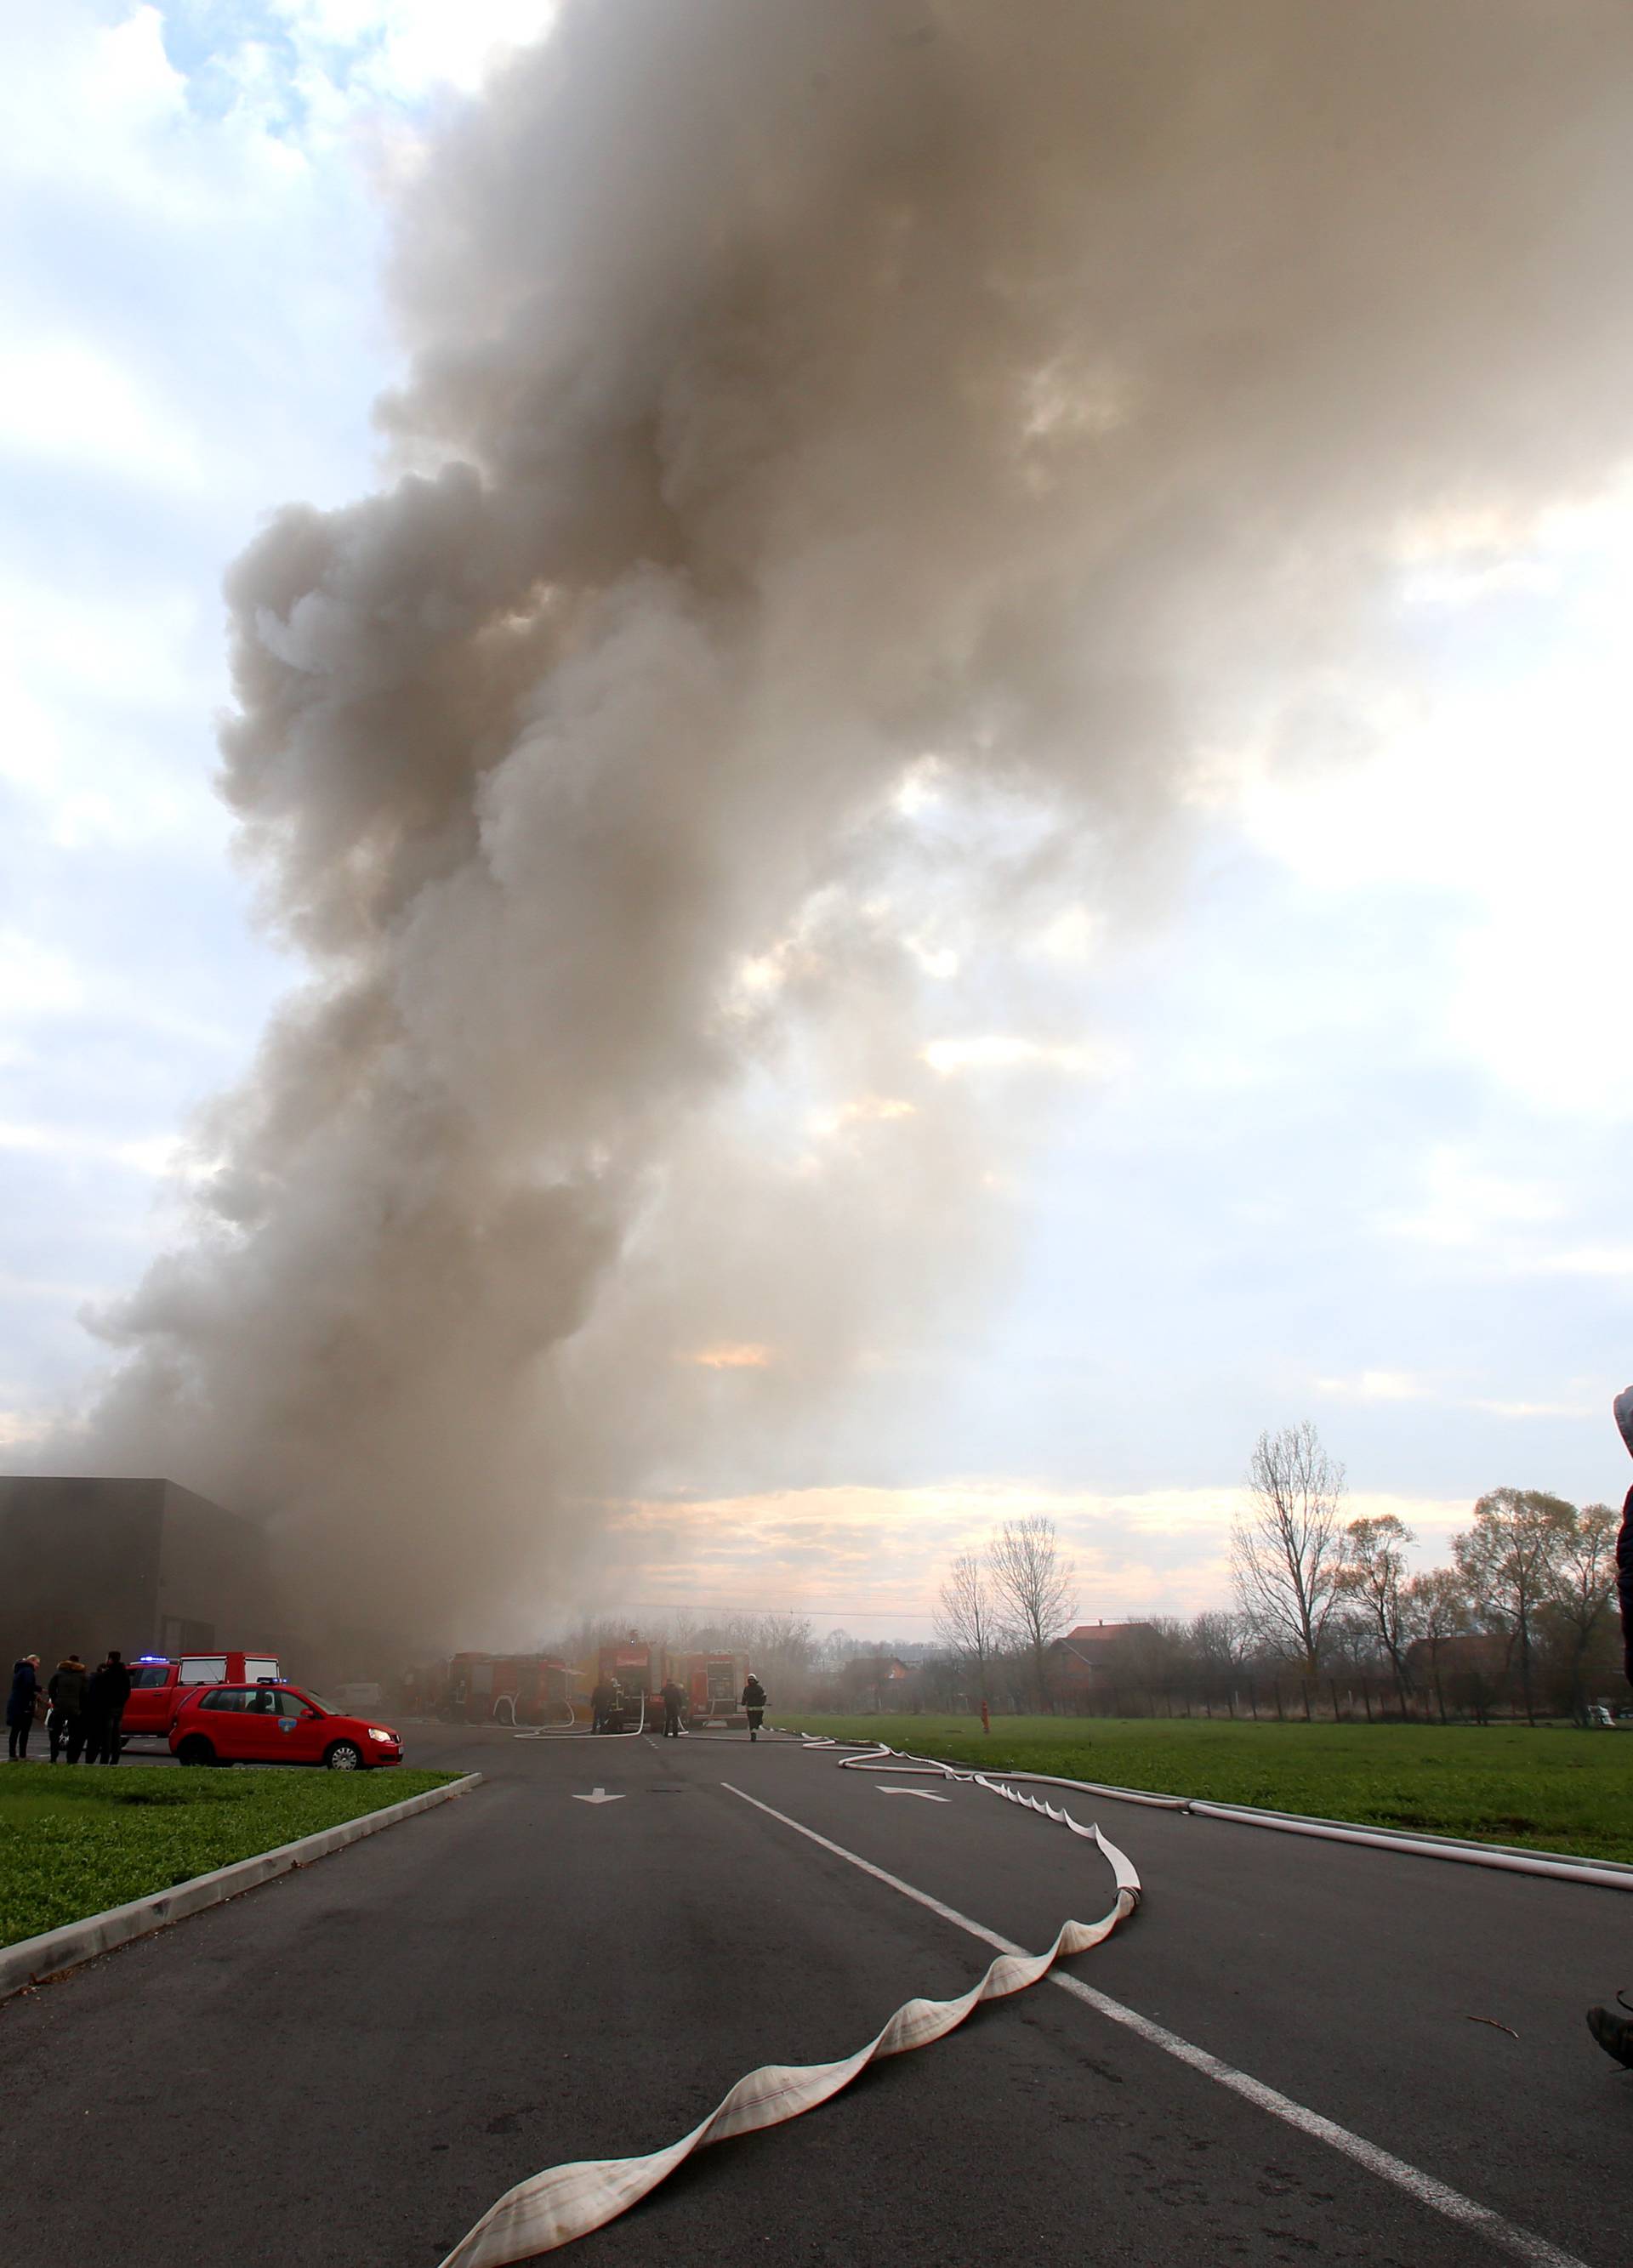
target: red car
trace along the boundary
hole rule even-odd
[[[285,1683],[263,1682],[252,1684],[218,1684],[189,1692],[179,1709],[169,1735],[169,1747],[181,1765],[304,1764],[348,1771],[402,1763],[402,1749],[396,1731],[365,1719],[335,1712],[299,1688]]]

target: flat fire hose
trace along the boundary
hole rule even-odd
[[[1097,1844],[1112,1867],[1116,1889],[1115,1904],[1092,1925],[1067,1919],[1051,1948],[1038,1955],[1001,1955],[970,1992],[952,2000],[911,1999],[898,2010],[871,2042],[850,2057],[828,2064],[761,2066],[738,2081],[707,2117],[674,2145],[645,2156],[566,2162],[521,2182],[499,2199],[446,2257],[440,2268],[506,2268],[566,2245],[611,2221],[646,2197],[699,2147],[790,2121],[838,2095],[874,2061],[927,2046],[953,2032],[979,2005],[1022,1992],[1042,1979],[1056,1962],[1097,1947],[1134,1910],[1142,1890],[1136,1872],[1126,1855],[1092,1827],[1083,1828],[1065,1813],[1047,1806],[1046,1815]],[[1046,1807],[983,1781],[994,1792],[1043,1812]]]

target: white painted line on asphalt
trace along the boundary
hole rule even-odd
[[[925,1789],[881,1786],[876,1791],[882,1794],[911,1797],[942,1804],[951,1802],[951,1798]]]
[[[1530,2268],[1586,2268],[1586,2264],[1548,2240],[1469,2198],[1436,2177],[1292,2099],[1073,1977],[1053,1972],[1047,1980],[1105,2016],[1305,2135],[1326,2144],[1443,2217],[1487,2241]],[[1024,1948],[739,1788],[721,1783],[733,1793],[802,1836],[1000,1952],[1022,1955]]]
[[[591,1793],[575,1793],[571,1799],[597,1806],[624,1800],[621,1794],[608,1793],[603,1786],[597,1786]]]

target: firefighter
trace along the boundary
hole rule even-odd
[[[591,1698],[593,1719],[592,1730],[599,1734],[608,1728],[616,1700],[616,1687],[607,1680],[602,1680],[593,1690]]]
[[[741,1697],[741,1705],[746,1712],[751,1742],[757,1742],[768,1699],[766,1691],[757,1676],[750,1669]]]
[[[661,1697],[664,1705],[664,1721],[662,1730],[664,1737],[679,1737],[684,1695],[679,1685],[672,1676],[661,1688]]]

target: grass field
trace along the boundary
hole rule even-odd
[[[778,1723],[839,1738],[883,1740],[891,1747],[990,1769],[1031,1770],[1153,1791],[1253,1805],[1349,1822],[1449,1835],[1633,1862],[1633,1734],[1515,1727],[1457,1727],[1028,1718],[995,1718],[988,1737],[974,1719],[931,1716],[785,1717]]]
[[[0,1945],[9,1944],[255,1854],[441,1785],[454,1774],[396,1769],[349,1773],[280,1771],[181,1771],[172,1768],[122,1764],[114,1769],[30,1764],[0,1767]]]

